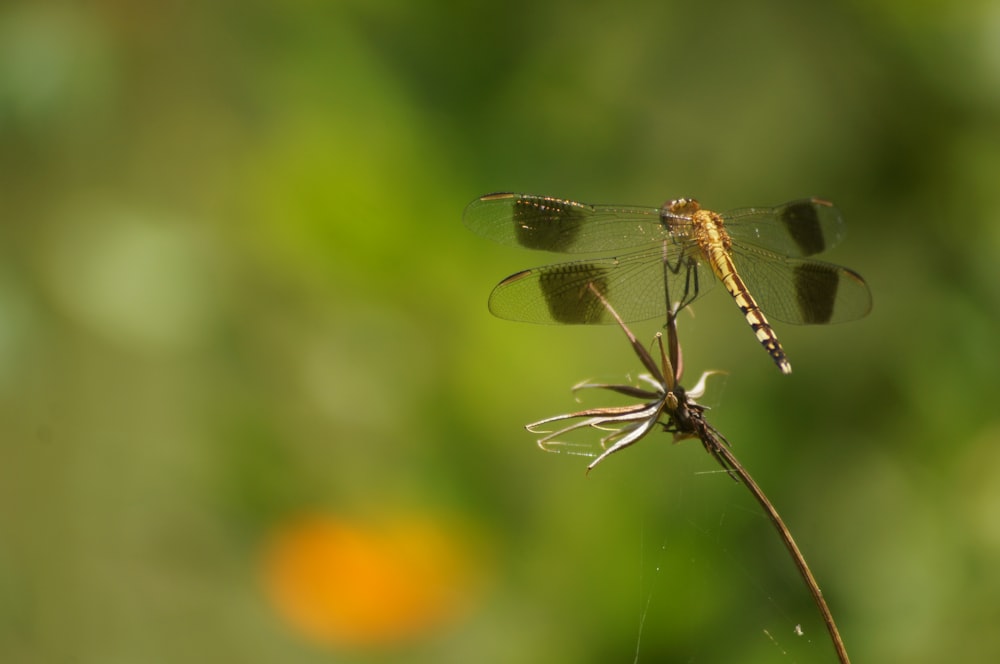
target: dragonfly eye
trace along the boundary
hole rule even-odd
[[[670,213],[676,215],[683,215],[687,216],[692,214],[700,209],[700,205],[698,201],[692,198],[679,198],[668,202],[662,207]]]

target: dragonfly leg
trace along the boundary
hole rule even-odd
[[[663,276],[664,282],[665,312],[674,314],[693,302],[699,296],[699,286],[697,264],[696,260],[685,252],[681,253],[673,263],[669,260],[668,252],[664,251],[662,263],[664,267]],[[684,274],[683,288],[676,300],[672,299],[676,294],[677,285],[682,269]],[[671,286],[671,278],[675,281],[673,290]]]
[[[699,283],[699,275],[696,262],[692,258],[687,258],[685,262],[685,281],[683,295],[677,303],[676,311],[679,311],[693,302],[698,297],[700,284]]]

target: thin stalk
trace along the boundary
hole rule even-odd
[[[735,472],[739,479],[748,489],[767,514],[769,519],[777,530],[809,590],[822,617],[832,641],[840,663],[849,664],[849,657],[833,616],[818,584],[791,533],[776,509],[759,486],[732,453],[730,449],[713,435],[713,454],[724,461],[730,472]]]

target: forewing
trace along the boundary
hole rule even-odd
[[[845,227],[839,211],[830,203],[817,198],[793,201],[771,208],[748,208],[730,211],[722,215],[725,226],[734,243],[753,245],[785,256],[796,257],[808,257],[822,252],[838,244],[844,236]]]
[[[497,193],[481,197],[468,205],[463,216],[465,226],[480,236],[501,244],[561,253],[587,253],[638,247],[671,235],[660,222],[660,208],[586,204],[552,197],[512,193]]]

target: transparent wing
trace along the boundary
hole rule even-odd
[[[838,210],[830,203],[817,198],[793,201],[771,208],[747,208],[731,211],[722,215],[727,230],[734,243],[754,245],[785,256],[796,257],[808,257],[822,252],[838,244],[845,234],[845,225]]]
[[[870,312],[872,305],[872,296],[868,286],[860,275],[844,267],[820,261],[784,257],[758,249],[734,245],[732,251],[737,270],[765,314],[774,319],[792,324],[820,324],[845,322],[862,318]]]
[[[557,198],[513,193],[498,193],[481,197],[466,207],[464,225],[483,237],[502,244],[563,253],[585,253],[644,247],[626,255],[550,265],[526,270],[510,276],[495,288],[490,299],[490,310],[501,318],[538,323],[614,323],[597,294],[601,292],[628,322],[660,316],[675,302],[690,303],[703,294],[715,282],[710,269],[697,258],[701,254],[693,239],[691,219],[673,214],[666,224],[662,208],[586,204]],[[721,215],[732,242],[732,252],[736,268],[761,308],[772,318],[790,323],[813,324],[850,321],[868,314],[873,298],[861,276],[845,267],[804,259],[837,245],[844,235],[844,225],[838,210],[827,201],[812,197],[769,208],[744,208]]]
[[[615,322],[600,299],[598,292],[608,300],[626,322],[665,316],[670,305],[679,301],[689,303],[704,294],[715,281],[710,269],[683,252],[679,245],[665,244],[617,257],[577,261],[539,267],[516,273],[500,283],[491,294],[489,304],[491,312],[500,318],[536,323],[589,324],[606,324]]]
[[[562,253],[587,253],[638,247],[672,236],[680,237],[684,235],[684,225],[675,222],[670,231],[660,221],[661,208],[603,205],[592,205],[550,197],[511,193],[497,193],[481,197],[468,205],[463,216],[464,224],[478,235],[501,244]]]

